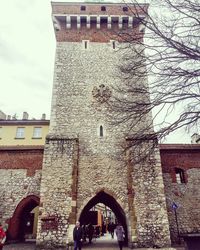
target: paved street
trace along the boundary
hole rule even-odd
[[[90,249],[99,250],[103,250],[101,249],[110,250],[116,250],[120,249],[118,247],[117,240],[115,239],[111,239],[110,235],[108,234],[104,236],[96,240],[95,239],[91,245],[85,244],[83,247],[84,250],[92,250]],[[24,244],[14,244],[6,245],[4,248],[4,250],[34,250],[35,248],[35,244],[33,243],[26,243]],[[184,248],[175,248],[178,250],[184,250]],[[127,250],[130,248],[123,248],[123,250]],[[151,250],[151,248],[148,248],[148,250]],[[69,249],[71,250],[71,249],[73,250],[73,248]],[[141,250],[143,249],[138,249]],[[145,250],[144,248],[143,250]],[[166,250],[168,250],[167,248]]]

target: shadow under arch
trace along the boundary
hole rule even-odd
[[[24,229],[26,221],[27,218],[30,213],[35,207],[39,206],[39,202],[40,200],[37,196],[33,195],[30,195],[20,201],[15,210],[12,217],[9,221],[9,223],[7,233],[7,237],[8,241],[23,241],[24,239],[25,233]]]
[[[117,219],[117,221],[121,223],[125,231],[125,243],[127,244],[128,242],[126,216],[124,211],[114,197],[104,191],[101,191],[95,195],[85,206],[81,212],[79,219],[80,223],[83,224],[84,219],[87,214],[88,211],[97,204],[99,203],[103,203],[113,211]]]

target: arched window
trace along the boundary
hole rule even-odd
[[[186,180],[184,170],[180,168],[175,168],[176,180],[176,182],[180,184],[181,183],[186,183]]]
[[[100,137],[103,137],[103,126],[101,124],[100,129]]]

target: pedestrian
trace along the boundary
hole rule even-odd
[[[103,237],[106,232],[106,226],[104,222],[102,222],[102,234],[101,234]]]
[[[81,250],[82,246],[83,236],[83,231],[81,227],[80,226],[80,222],[78,221],[77,220],[76,225],[74,228],[73,233],[74,246],[74,250]]]
[[[0,250],[2,250],[5,242],[6,240],[6,234],[3,228],[1,222],[0,224]]]
[[[92,240],[94,232],[94,228],[91,222],[88,226],[88,232],[89,244],[93,243],[92,242]]]
[[[115,230],[117,238],[120,250],[122,250],[124,241],[125,233],[123,228],[121,224],[122,223],[118,223],[117,227],[116,228],[116,232]]]
[[[112,222],[109,227],[110,229],[110,233],[112,238],[114,238],[114,236],[115,224]]]
[[[83,225],[82,228],[82,235],[83,233],[82,239],[83,237],[83,242],[87,242],[86,241],[87,234],[86,225]]]
[[[98,224],[95,229],[96,233],[96,237],[100,237],[100,226]]]

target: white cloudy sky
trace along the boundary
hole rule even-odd
[[[50,114],[51,91],[52,85],[53,69],[55,45],[54,33],[51,21],[51,6],[49,0],[8,0],[4,1],[1,1],[0,16],[0,100],[0,110],[7,114],[13,115],[16,113],[18,118],[21,118],[22,112],[26,111],[30,114],[30,118],[34,117],[39,119],[42,113]]]
[[[55,49],[56,45],[51,17],[51,4],[50,0],[2,0],[0,10],[0,110],[1,110],[8,115],[12,115],[16,114],[18,119],[21,119],[23,111],[27,111],[29,114],[29,118],[33,118],[40,119],[42,114],[46,112],[48,120],[50,118],[51,100],[51,96],[53,80],[53,73]],[[190,137],[183,131],[171,136],[170,136],[167,142],[190,142]],[[61,0],[59,2],[65,2]]]

